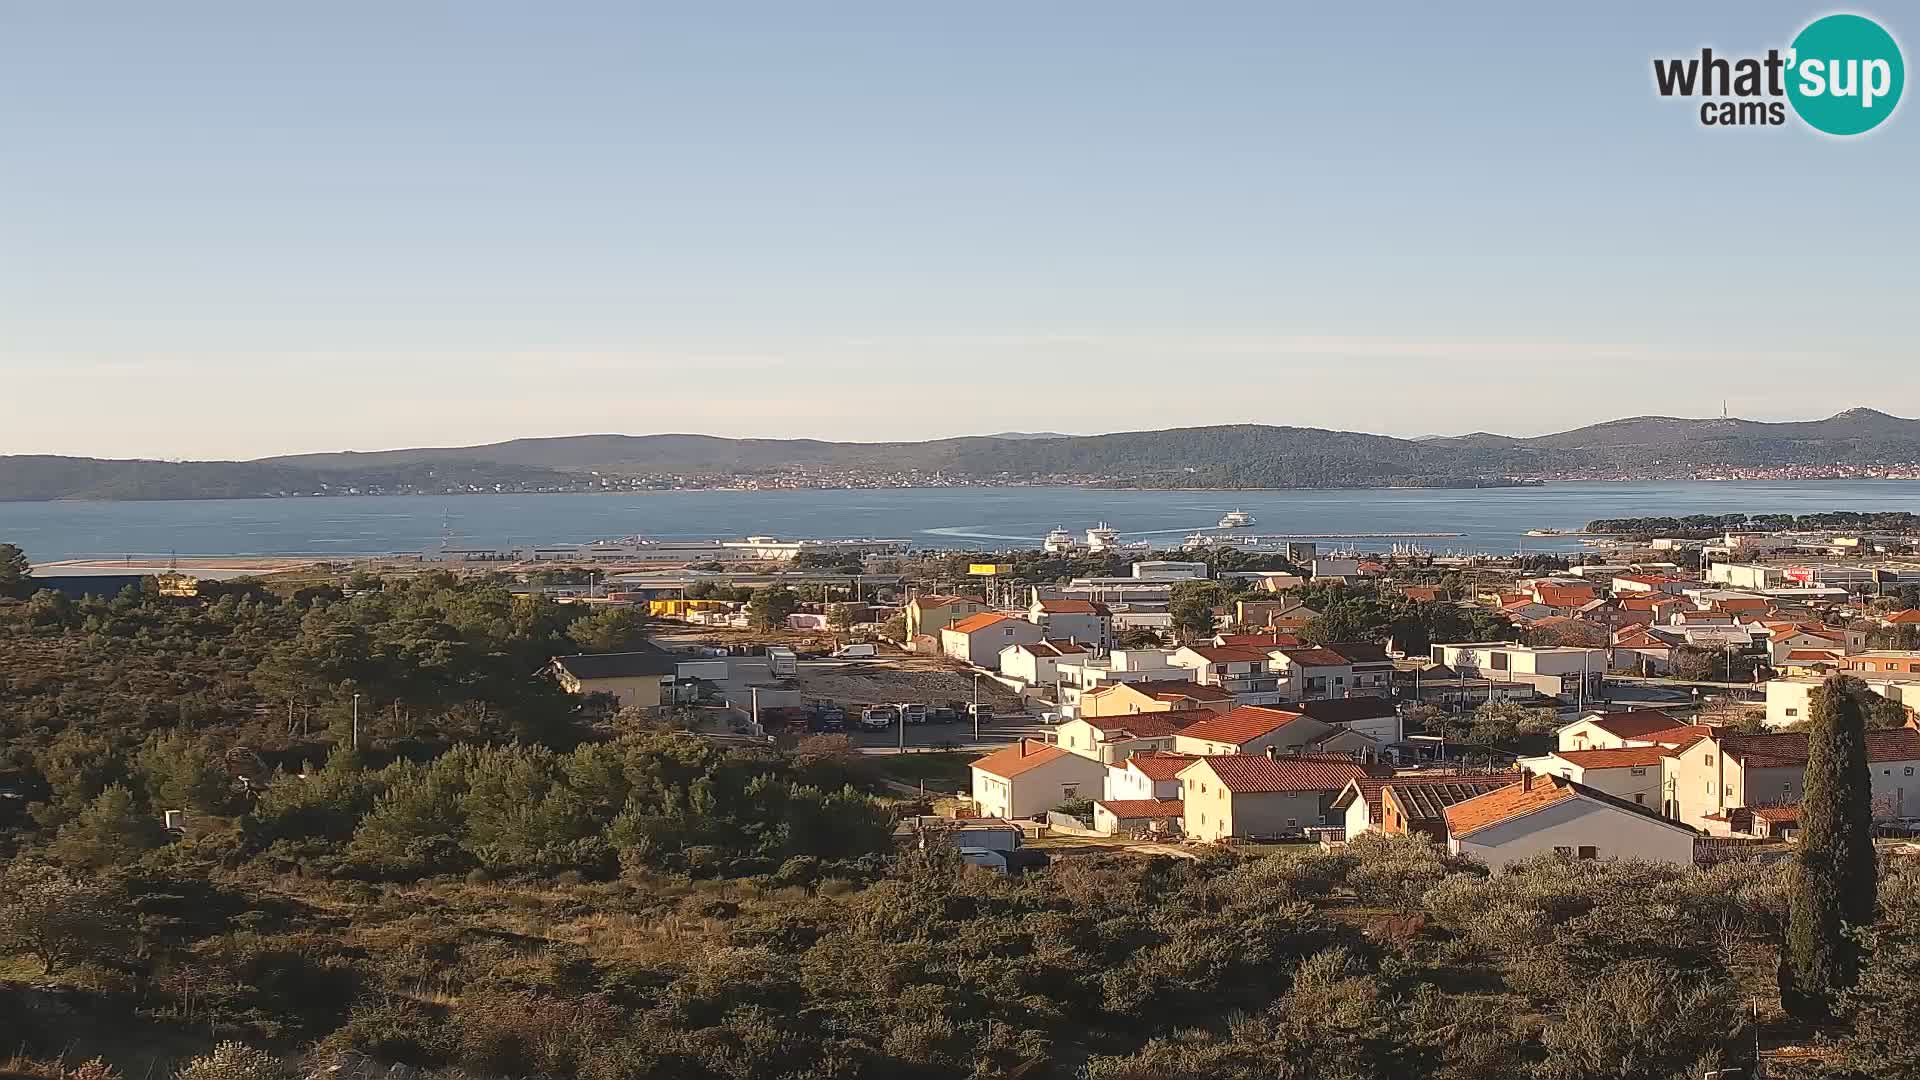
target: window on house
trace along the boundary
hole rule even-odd
[[[1710,766],[1714,764],[1714,757],[1711,753],[1704,755],[1704,764]]]
[[[1636,804],[1645,805],[1645,793],[1636,793],[1634,797]]]
[[[1063,799],[1068,800],[1072,800],[1078,798],[1078,792],[1077,785],[1063,785]]]
[[[1791,795],[1792,791],[1792,786],[1791,782],[1786,782],[1782,784],[1783,794]]]
[[[1593,860],[1598,858],[1597,846],[1580,846],[1578,850],[1578,857],[1582,860]]]
[[[1794,707],[1789,707],[1785,709],[1785,715],[1791,717],[1798,716],[1799,710]]]

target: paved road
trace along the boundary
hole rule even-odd
[[[905,744],[909,749],[948,748],[991,750],[1021,737],[1046,739],[1053,729],[1031,718],[1002,718],[982,725],[976,741],[972,723],[906,725],[904,734]],[[847,733],[862,753],[885,753],[897,751],[902,737],[898,726],[882,732],[852,730]]]

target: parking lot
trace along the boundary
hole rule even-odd
[[[1021,737],[1044,739],[1050,736],[1051,728],[1028,715],[998,718],[981,726],[976,740],[974,725],[969,721],[947,724],[904,725],[904,745],[910,749],[992,749]],[[852,724],[846,733],[857,747],[867,753],[883,753],[897,750],[902,744],[903,732],[899,724],[884,731],[865,731]]]

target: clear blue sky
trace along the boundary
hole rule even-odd
[[[1800,128],[1714,130],[1652,91],[1651,57],[1780,47],[1825,5],[1764,3],[1560,5],[1023,2],[515,3],[0,0],[0,452],[202,457],[432,444],[611,430],[876,439],[1042,429],[1084,432],[1246,421],[1417,434],[1483,429],[1527,434],[1639,413],[1806,418],[1861,404],[1920,415],[1917,103],[1865,138],[1833,141]],[[1882,17],[1916,62],[1920,11],[1856,8]]]

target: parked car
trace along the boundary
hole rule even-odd
[[[816,732],[837,732],[844,731],[846,726],[846,712],[838,706],[828,705],[820,705],[815,708],[809,727]]]
[[[849,644],[842,647],[833,653],[834,657],[844,659],[865,659],[876,658],[879,654],[878,647],[873,644]]]
[[[922,703],[905,703],[899,706],[899,713],[905,722],[912,725],[922,725],[928,722],[928,707]]]
[[[994,720],[995,716],[994,707],[991,703],[981,703],[969,705],[967,713],[968,718],[982,724],[988,723]]]
[[[1065,714],[1057,710],[1048,710],[1039,714],[1036,718],[1039,723],[1050,726],[1059,724],[1066,719]]]
[[[957,723],[960,717],[960,712],[951,705],[938,705],[930,708],[928,712],[928,722],[943,725]]]
[[[866,708],[863,712],[859,723],[862,730],[884,730],[892,726],[899,718],[898,711],[891,706],[880,705]]]

